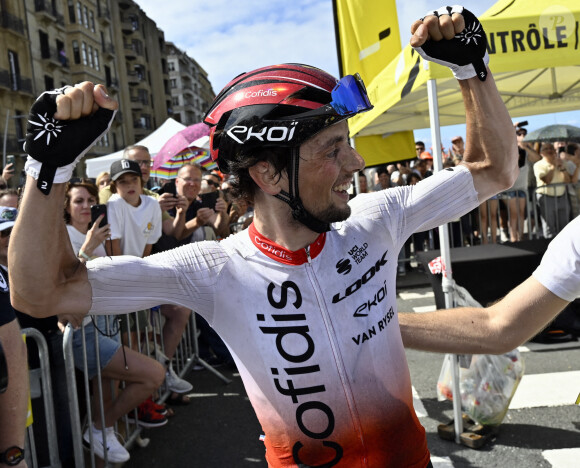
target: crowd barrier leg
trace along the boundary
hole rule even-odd
[[[53,398],[52,385],[48,348],[45,338],[39,331],[33,328],[24,328],[21,333],[25,334],[27,339],[31,338],[35,341],[38,348],[40,367],[39,369],[34,369],[29,372],[30,378],[31,394],[31,398],[40,397],[42,396],[43,400],[46,423],[46,433],[48,444],[50,467],[57,468],[61,467],[59,455],[56,423]],[[28,433],[28,449],[31,453],[31,466],[37,466],[36,450],[32,428],[30,427]]]
[[[67,386],[69,393],[69,409],[71,417],[74,456],[76,468],[84,468],[85,464],[84,461],[82,439],[82,431],[78,401],[78,397],[75,373],[74,359],[72,351],[72,347],[73,329],[71,324],[68,324],[65,329],[63,340],[63,348],[65,365],[67,380]]]
[[[182,378],[187,374],[194,364],[198,363],[211,372],[228,385],[232,381],[225,376],[208,363],[199,357],[198,335],[195,320],[195,314],[191,311],[188,323],[173,357],[172,364],[177,375]],[[153,327],[154,331],[153,335],[155,340],[154,346],[157,346],[156,339],[157,335],[159,336],[160,346],[164,354],[165,352],[165,346],[163,340],[163,328],[164,318],[160,310],[156,310],[153,315]],[[165,390],[161,396],[159,401],[166,401],[172,393],[165,385]]]
[[[192,313],[190,318],[191,332],[191,336],[193,347],[193,358],[192,363],[198,363],[211,372],[227,384],[231,383],[231,380],[218,371],[212,366],[200,357],[199,352],[198,335],[195,317],[195,313]]]

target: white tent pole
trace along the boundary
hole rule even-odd
[[[435,172],[442,170],[441,134],[438,108],[437,87],[436,80],[430,79],[427,83],[431,135]],[[439,231],[441,258],[445,269],[442,275],[442,288],[445,299],[445,308],[453,308],[453,300],[451,284],[452,276],[450,253],[450,246],[448,224],[439,226]],[[453,402],[455,433],[455,439],[456,443],[460,443],[460,435],[463,431],[463,425],[459,384],[459,372],[458,359],[456,355],[452,355],[452,372]]]

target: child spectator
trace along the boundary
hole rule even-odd
[[[141,176],[141,171],[138,163],[127,159],[123,159],[112,163],[111,168],[111,188],[114,193],[108,201],[108,216],[111,227],[111,243],[107,250],[109,255],[132,255],[140,257],[148,256],[151,252],[152,247],[161,235],[161,210],[158,201],[151,197],[142,194],[143,182]]]

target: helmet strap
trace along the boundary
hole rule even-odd
[[[288,172],[289,192],[282,191],[274,196],[288,204],[292,211],[293,218],[315,232],[320,233],[326,232],[330,230],[330,225],[316,218],[306,210],[299,196],[298,182],[299,160],[299,146],[291,148],[290,163],[290,169]]]

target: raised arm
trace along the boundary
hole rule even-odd
[[[72,155],[57,155],[54,159],[57,171],[50,183],[55,182],[47,195],[37,187],[37,179],[44,176],[39,161],[30,160],[27,164],[28,177],[19,215],[11,240],[9,250],[9,269],[11,284],[11,300],[16,309],[36,317],[45,317],[57,314],[85,315],[90,308],[92,301],[91,287],[88,281],[86,269],[76,256],[69,241],[62,213],[65,194],[65,183],[70,177],[76,161],[93,143],[95,138],[107,129],[110,122],[100,122],[101,112],[97,120],[91,118],[99,108],[117,110],[117,102],[109,98],[103,86],[86,82],[67,89],[56,97],[56,113],[52,112],[57,124],[63,126],[63,131],[55,138],[70,139],[76,137],[87,140],[83,149]],[[77,127],[71,135],[67,124],[82,119],[90,119],[93,127],[85,136]],[[37,139],[46,142],[46,153],[50,155],[53,142],[43,135]],[[67,148],[79,149],[78,141],[64,143]],[[26,146],[29,153],[39,151],[37,147]],[[101,126],[103,131],[95,135],[95,126]],[[41,156],[42,164],[46,164],[46,159]],[[112,119],[113,114],[109,113],[108,118]]]
[[[551,292],[532,276],[497,303],[487,308],[461,308],[441,310],[424,314],[400,313],[399,318],[403,342],[406,347],[434,352],[464,354],[500,354],[511,350],[533,337],[553,320],[564,308],[569,303]]]
[[[447,66],[452,69],[459,82],[465,107],[466,119],[466,149],[462,164],[468,167],[473,176],[475,188],[481,201],[511,187],[519,174],[517,144],[512,122],[487,66],[488,57],[483,39],[484,34],[479,33],[479,41],[461,41],[459,35],[466,27],[477,33],[480,24],[471,13],[461,7],[454,7],[449,10],[443,8],[414,23],[411,30],[413,34],[410,43],[424,58]]]

